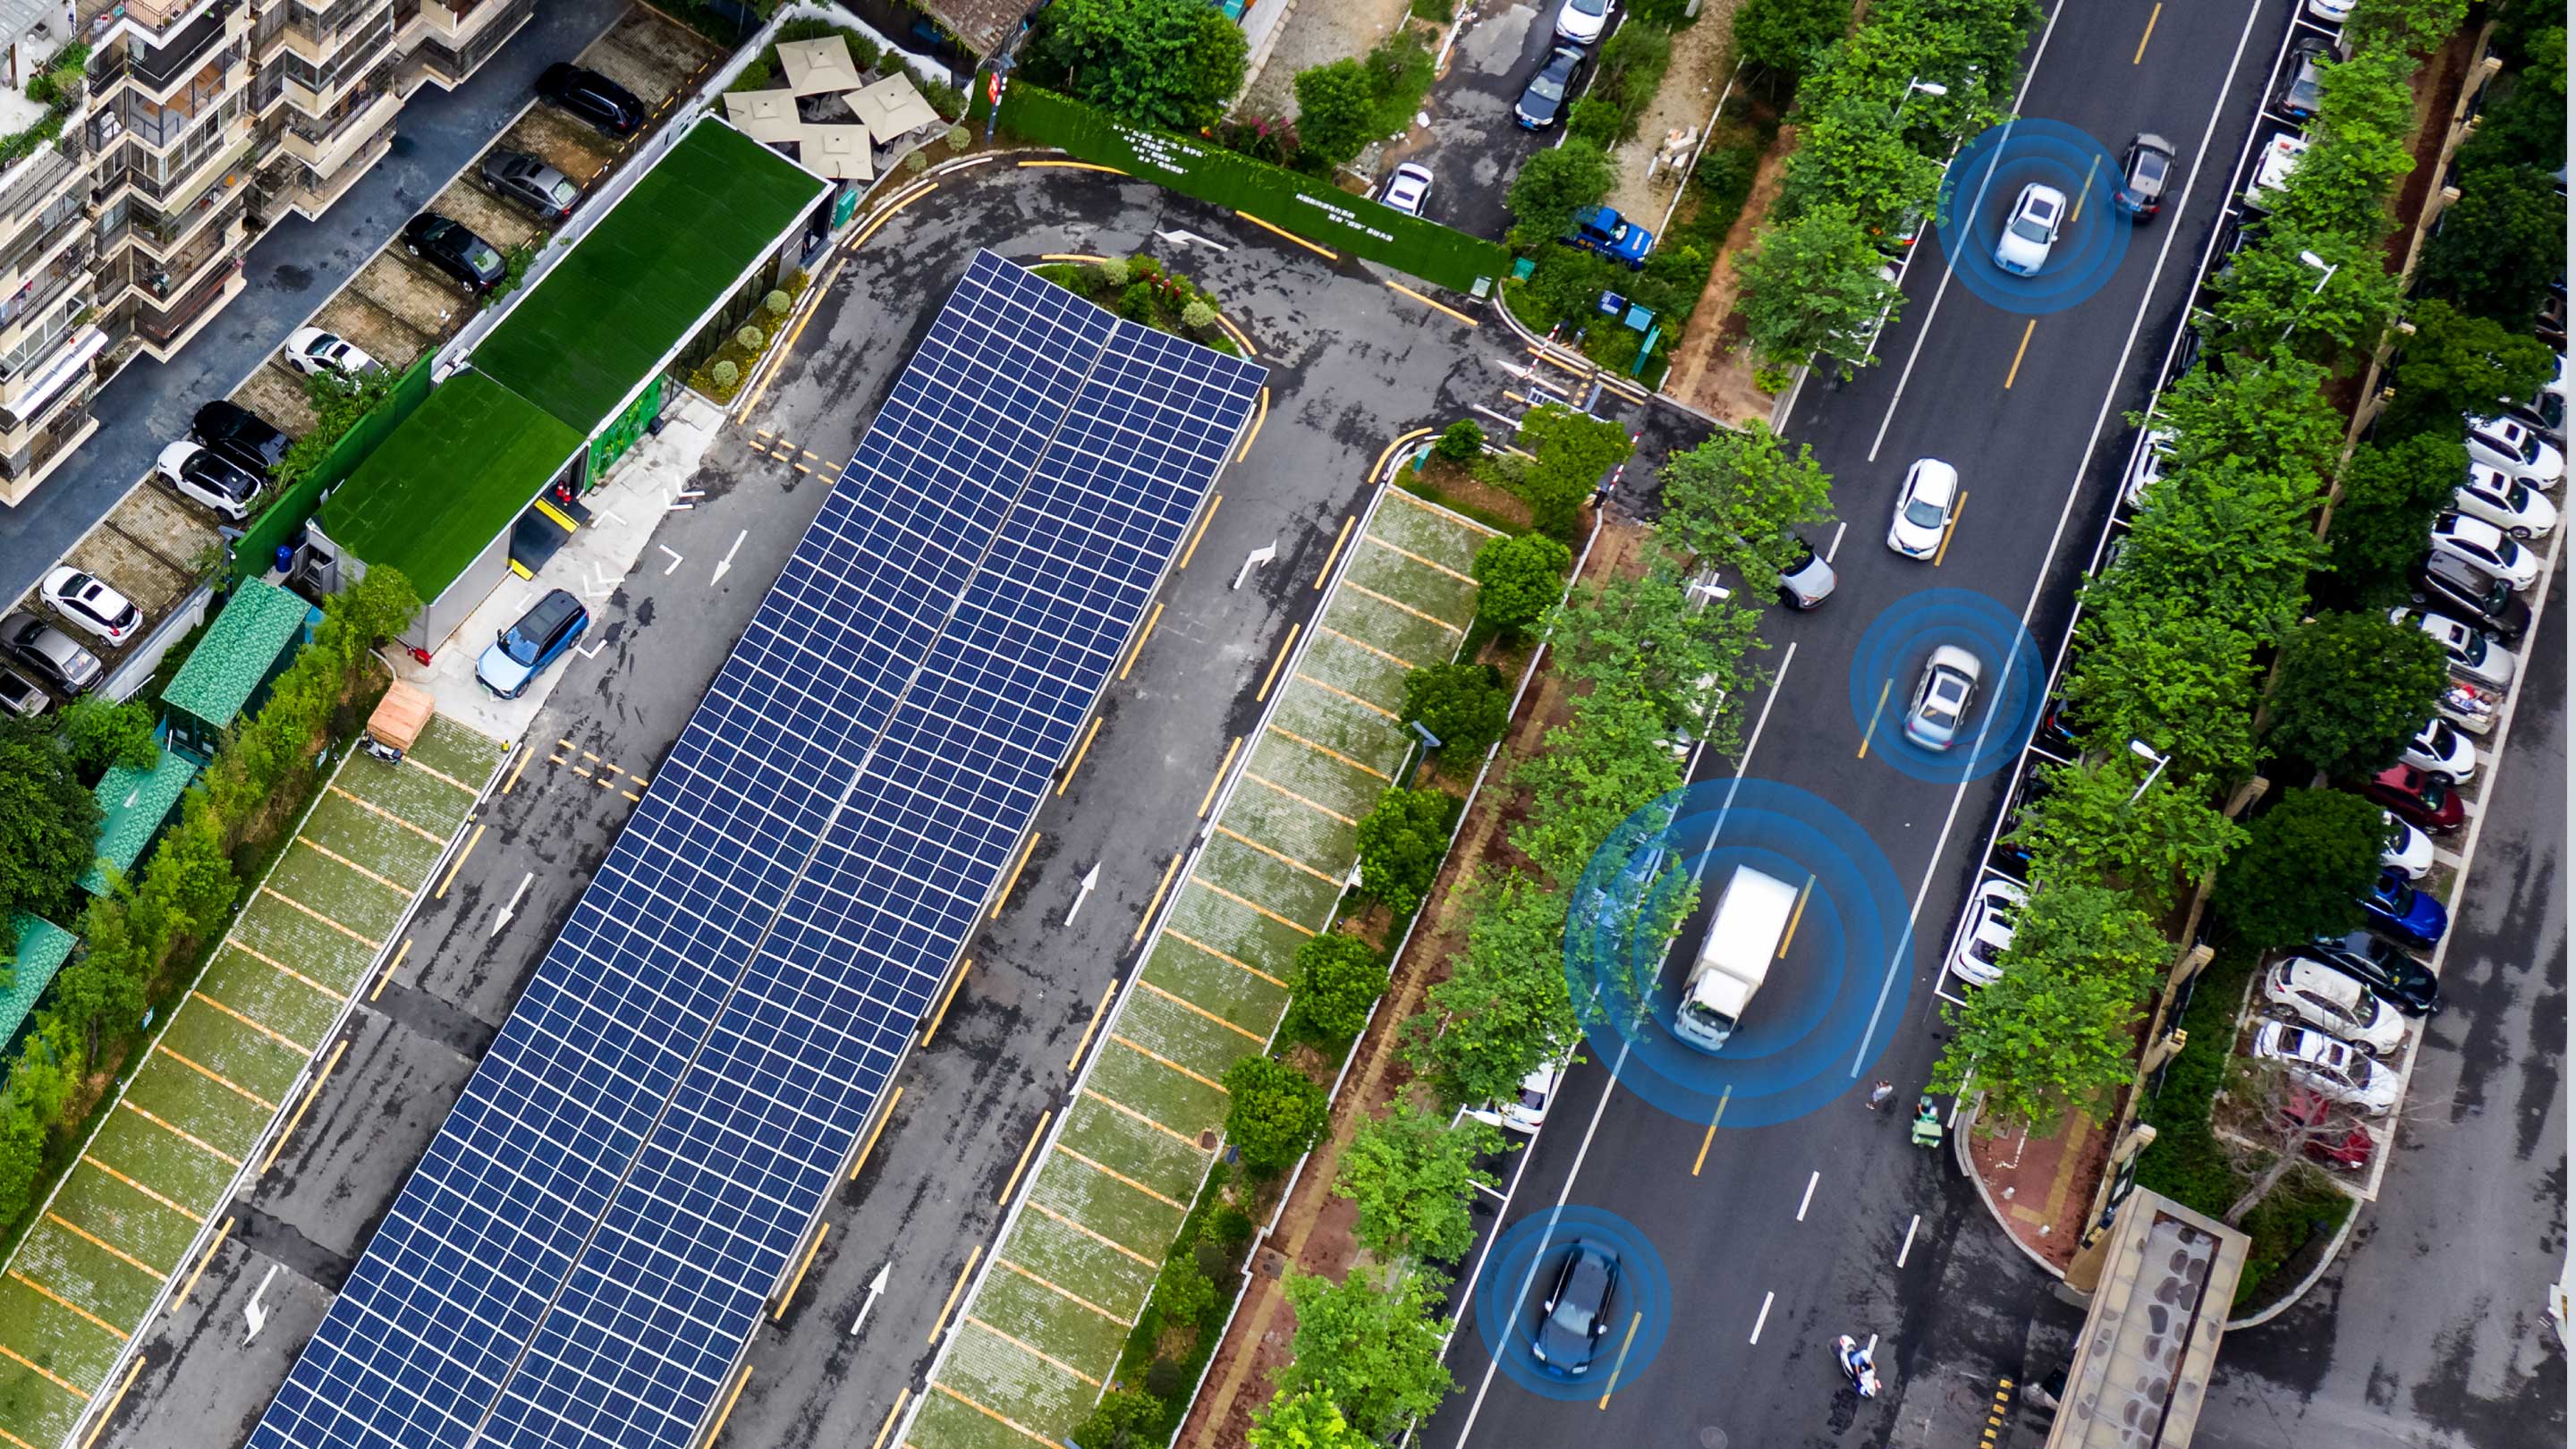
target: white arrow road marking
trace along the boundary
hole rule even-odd
[[[887,1286],[891,1265],[890,1259],[874,1277],[868,1286],[866,1298],[848,1331],[848,1335],[855,1336]]]
[[[664,576],[669,576],[683,561],[683,556],[665,545],[656,545],[662,552],[669,556],[670,562],[663,571]],[[674,507],[686,507],[689,505],[677,505]]]
[[[747,536],[747,529],[739,531],[731,547],[715,567],[710,582],[711,587],[720,581],[732,566],[732,560]]]
[[[528,872],[505,904],[496,910],[490,936],[497,936],[516,913],[516,909],[533,879],[533,872]]]
[[[1230,586],[1230,590],[1239,588],[1252,569],[1272,561],[1277,557],[1278,545],[1275,538],[1271,544],[1250,551]]]
[[[1100,873],[1100,865],[1096,863],[1081,881],[1076,900],[1068,912],[1066,923],[1069,926],[1097,885]]]

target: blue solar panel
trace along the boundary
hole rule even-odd
[[[1126,324],[986,253],[949,300],[359,1265],[250,1441],[254,1445],[680,1445],[696,1429],[964,940],[1250,411],[1262,370]]]

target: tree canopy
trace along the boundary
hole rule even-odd
[[[1300,943],[1295,956],[1297,972],[1295,990],[1281,1031],[1288,1037],[1326,1047],[1348,1041],[1365,1028],[1371,1009],[1388,983],[1388,966],[1381,953],[1357,936],[1338,929],[1325,931]]]
[[[1458,1260],[1475,1242],[1475,1228],[1467,1206],[1475,1188],[1498,1186],[1498,1179],[1476,1166],[1479,1158],[1503,1151],[1503,1136],[1491,1125],[1465,1118],[1455,1124],[1399,1098],[1388,1116],[1362,1122],[1342,1153],[1333,1192],[1358,1204],[1355,1235],[1375,1256],[1390,1261],[1410,1256],[1442,1261]]]
[[[1271,1401],[1256,1413],[1246,1435],[1249,1449],[1371,1449],[1371,1441],[1348,1424],[1340,1409],[1329,1400],[1311,1391],[1292,1396],[1283,1391],[1275,1392]]]
[[[2554,181],[2537,166],[2521,165],[2479,169],[2463,176],[2460,198],[2443,210],[2440,229],[2427,240],[2418,275],[2427,287],[2466,309],[2499,322],[2509,332],[2526,335],[2550,287],[2564,272],[2566,206]]]
[[[1765,589],[1805,548],[1796,533],[1832,522],[1831,478],[1814,460],[1812,447],[1801,442],[1793,455],[1763,421],[1756,421],[1741,430],[1715,430],[1704,443],[1666,458],[1656,473],[1664,512],[1657,524],[1659,535],[1674,551],[1699,563],[1733,567],[1749,589]]]
[[[1439,748],[1446,760],[1471,760],[1503,736],[1509,720],[1510,696],[1499,671],[1492,665],[1462,661],[1418,666],[1406,675],[1402,715],[1408,721],[1418,721],[1441,741]]]
[[[2394,761],[2406,743],[2431,718],[2449,675],[2440,644],[2415,626],[2395,624],[2377,613],[2328,613],[2290,635],[2281,649],[2270,705],[2273,714],[2269,738],[2274,747],[2331,774],[2346,775],[2375,770]]]
[[[1479,549],[1470,568],[1480,587],[1477,603],[1478,616],[1506,635],[1523,634],[1560,600],[1573,554],[1565,544],[1540,532],[1487,540]]]
[[[2292,788],[2252,822],[2247,844],[2233,855],[2220,872],[2212,905],[2245,945],[2260,950],[2346,932],[2362,922],[2357,898],[2373,885],[2381,869],[2388,831],[2382,808],[2359,795],[2337,790]]]
[[[1242,28],[1202,0],[1057,0],[1042,10],[1029,55],[1033,80],[1061,86],[1074,96],[1134,122],[1188,133],[1214,124],[1243,82],[1248,47]]]
[[[1567,908],[1563,897],[1521,874],[1487,875],[1460,885],[1457,909],[1469,923],[1466,947],[1449,958],[1449,976],[1429,989],[1425,1010],[1406,1022],[1408,1060],[1430,1077],[1443,1102],[1454,1107],[1508,1099],[1531,1070],[1572,1050],[1582,1032],[1570,1000],[1562,954]]]
[[[2210,874],[2243,839],[2243,831],[2210,803],[2208,782],[2178,775],[2169,767],[2148,784],[2150,765],[2124,749],[2098,762],[2043,768],[2045,791],[2027,810],[2009,838],[2032,849],[2034,882],[2044,888],[2060,885],[2106,885],[2125,890],[2140,907],[2159,913],[2175,904],[2184,885]]]
[[[0,722],[0,923],[19,910],[62,922],[72,919],[81,896],[77,882],[90,868],[102,813],[88,788],[76,777],[74,757],[56,746],[47,723],[12,717]]]
[[[1659,561],[1641,574],[1615,574],[1581,590],[1552,614],[1550,631],[1556,668],[1567,677],[1594,688],[1631,691],[1652,708],[1668,733],[1717,740],[1729,754],[1736,748],[1732,710],[1720,718],[1722,705],[1749,697],[1760,683],[1745,666],[1747,654],[1760,647],[1758,614],[1733,598],[1695,597],[1669,561]]]
[[[2062,1114],[2071,1108],[2096,1123],[2106,1120],[2114,1096],[2135,1074],[2136,1033],[2143,1002],[2171,961],[2172,951],[2151,917],[2119,890],[2096,885],[2054,884],[2038,889],[2017,916],[2012,944],[2000,955],[2001,977],[1971,994],[1965,1007],[1944,1005],[1943,1015],[1954,1031],[1932,1073],[1933,1091],[1960,1092],[1973,1070],[1975,1087],[1986,1095],[1981,1124],[1991,1132],[2024,1125],[2041,1134],[2054,1132]]]
[[[1371,1440],[1387,1440],[1411,1418],[1429,1416],[1457,1385],[1439,1353],[1450,1322],[1437,1316],[1445,1280],[1428,1270],[1416,1270],[1384,1285],[1364,1271],[1353,1271],[1343,1284],[1291,1270],[1284,1289],[1297,1318],[1290,1361],[1272,1374],[1276,1389],[1292,1397],[1311,1393],[1337,1406],[1351,1426]]]
[[[1900,293],[1880,272],[1886,260],[1852,207],[1840,201],[1813,205],[1788,223],[1767,227],[1756,250],[1737,261],[1742,285],[1738,307],[1747,321],[1749,346],[1765,366],[1781,369],[1797,366],[1820,352],[1835,352],[1843,377],[1876,360],[1860,344],[1881,312],[1897,303]]]
[[[1533,152],[1521,165],[1510,184],[1505,203],[1515,219],[1509,235],[1511,245],[1522,251],[1548,246],[1572,230],[1575,213],[1602,200],[1617,182],[1617,166],[1599,145],[1570,137],[1563,144]]]
[[[1413,913],[1433,884],[1448,850],[1450,820],[1457,801],[1439,789],[1388,788],[1357,827],[1361,891],[1383,904],[1400,919]]]
[[[1229,1095],[1225,1130],[1228,1141],[1237,1149],[1245,1166],[1254,1173],[1273,1174],[1292,1166],[1318,1139],[1326,1123],[1330,1105],[1322,1089],[1298,1071],[1271,1057],[1256,1054],[1239,1060],[1224,1073],[1223,1084]]]

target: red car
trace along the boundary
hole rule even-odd
[[[2283,1127],[2303,1135],[2305,1155],[2325,1166],[2355,1172],[2368,1169],[2376,1144],[2366,1129],[2354,1124],[2340,1136],[2334,1132],[2334,1107],[2319,1094],[2304,1088],[2293,1088],[2282,1110]]]
[[[2362,788],[2363,794],[2429,834],[2439,836],[2457,832],[2465,822],[2465,808],[2456,787],[2416,767],[2400,764],[2371,775]]]

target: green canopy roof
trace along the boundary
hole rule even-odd
[[[301,633],[313,609],[302,597],[253,578],[240,585],[161,696],[165,708],[178,710],[220,729],[231,724],[266,677],[273,664]]]
[[[424,601],[434,601],[529,503],[586,441],[583,436],[479,371],[467,370],[437,387],[330,497],[319,514],[324,532],[366,562],[400,569]]]
[[[165,748],[153,766],[138,770],[121,764],[110,768],[93,792],[104,816],[94,855],[102,864],[95,864],[79,883],[92,894],[105,894],[109,888],[106,867],[130,873],[148,844],[169,817],[200,768],[195,762]]]
[[[11,974],[5,987],[0,987],[0,1041],[5,1041],[15,1034],[55,974],[67,960],[76,942],[72,934],[34,915],[18,911],[9,918],[16,942],[13,954],[0,959],[0,969]]]
[[[596,432],[645,378],[663,367],[690,334],[821,195],[827,183],[710,116],[692,128],[473,351],[471,363],[586,438]]]

